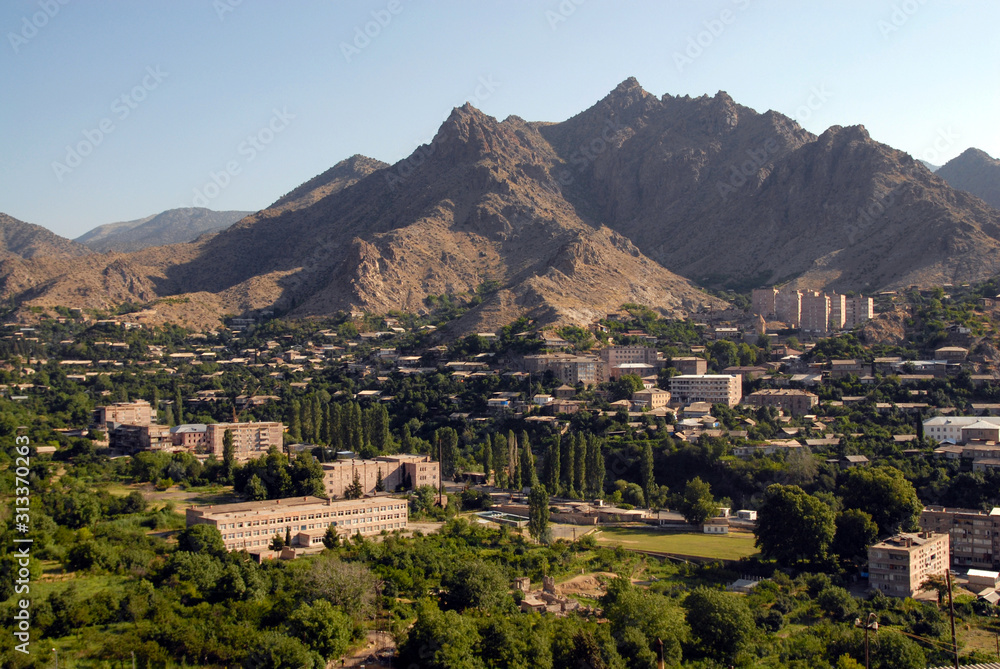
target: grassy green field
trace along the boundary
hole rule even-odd
[[[734,560],[757,553],[753,535],[749,533],[732,533],[725,535],[709,535],[698,533],[671,533],[640,528],[615,527],[601,529],[597,535],[598,542],[604,544],[619,544],[626,548],[671,553],[696,557]]]

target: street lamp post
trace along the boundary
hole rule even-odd
[[[863,627],[865,631],[864,637],[865,657],[865,665],[866,669],[870,669],[869,648],[869,630],[878,631],[878,623],[876,614],[873,612],[868,614],[868,618],[863,625],[861,619],[857,618],[854,623],[855,627]]]

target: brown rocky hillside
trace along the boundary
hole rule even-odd
[[[995,159],[979,149],[970,148],[941,167],[935,174],[946,181],[954,188],[968,192],[980,198],[985,202],[995,208],[1000,209],[1000,160]]]
[[[562,123],[532,123],[513,116],[500,122],[467,105],[452,112],[432,141],[392,167],[358,155],[348,159],[218,234],[190,243],[94,258],[70,267],[41,258],[1,267],[4,295],[44,305],[126,301],[155,302],[159,313],[209,321],[223,314],[268,308],[297,316],[315,316],[348,309],[423,311],[427,295],[469,293],[487,281],[500,287],[463,319],[462,328],[485,330],[525,313],[544,322],[585,323],[627,301],[648,304],[668,314],[686,314],[718,303],[688,282],[745,288],[788,280],[807,287],[868,291],[889,287],[971,281],[999,273],[1000,212],[949,185],[906,154],[872,140],[863,127],[832,127],[817,138],[775,111],[762,114],[737,104],[724,93],[696,98],[651,95],[630,78],[590,109]]]

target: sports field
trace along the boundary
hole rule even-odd
[[[708,535],[700,533],[671,533],[640,528],[613,527],[600,530],[597,534],[598,542],[604,544],[619,544],[627,548],[677,554],[687,556],[729,560],[735,560],[758,552],[754,544],[754,536],[749,533],[732,533],[725,535]]]

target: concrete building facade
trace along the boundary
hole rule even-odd
[[[900,597],[911,597],[918,591],[929,576],[943,574],[949,567],[949,535],[920,532],[899,534],[871,546],[868,551],[870,588],[880,591],[887,596]]]
[[[142,400],[136,400],[132,402],[122,402],[95,408],[95,424],[102,429],[110,429],[116,424],[122,424],[139,426],[150,425],[155,422],[155,413],[149,402]]]
[[[1000,416],[936,416],[923,421],[923,425],[925,437],[933,439],[939,442],[966,443],[967,438],[974,437],[990,436],[994,433],[988,431],[995,427],[1000,429]],[[974,439],[978,441],[985,441],[990,439]]]
[[[542,354],[525,356],[524,361],[526,369],[529,373],[543,373],[550,370],[562,383],[573,385],[580,383],[587,385],[595,385],[598,381],[598,358],[594,356],[582,356],[559,353]]]
[[[376,486],[380,472],[385,491],[409,490],[428,485],[437,489],[440,484],[440,464],[426,455],[398,454],[386,456],[380,456],[373,459],[345,459],[323,464],[325,493],[330,497],[336,499],[343,498],[357,475],[365,495],[376,494]]]
[[[800,304],[800,318],[799,325],[802,330],[808,333],[817,334],[827,333],[830,329],[829,325],[830,311],[830,298],[826,294],[814,292],[807,292],[801,295]]]
[[[678,370],[681,374],[688,375],[702,375],[707,373],[707,360],[701,357],[690,356],[674,358],[671,361],[671,366]]]
[[[275,535],[285,536],[290,534],[293,546],[309,547],[321,544],[328,528],[333,525],[340,536],[373,535],[382,531],[405,530],[408,522],[408,504],[406,500],[387,496],[381,496],[350,500],[326,500],[315,497],[301,497],[262,501],[189,507],[186,512],[186,525],[207,524],[218,529],[228,550],[244,550],[258,552],[267,550]]]
[[[632,402],[642,403],[644,406],[654,410],[665,407],[669,404],[671,397],[671,393],[657,388],[652,389],[637,391],[632,394]]]
[[[674,400],[683,404],[689,404],[693,402],[706,402],[711,404],[720,403],[732,407],[740,403],[742,396],[741,380],[740,376],[709,374],[699,375],[680,375],[670,378],[670,391]]]
[[[818,402],[818,396],[811,392],[795,389],[762,389],[743,397],[743,404],[759,407],[764,406],[772,406],[795,415],[801,415],[810,413],[812,409]]]
[[[980,510],[930,506],[924,508],[920,516],[920,528],[925,531],[950,535],[950,558],[952,567],[995,568],[1000,566],[1000,508],[994,508],[988,512]]]

